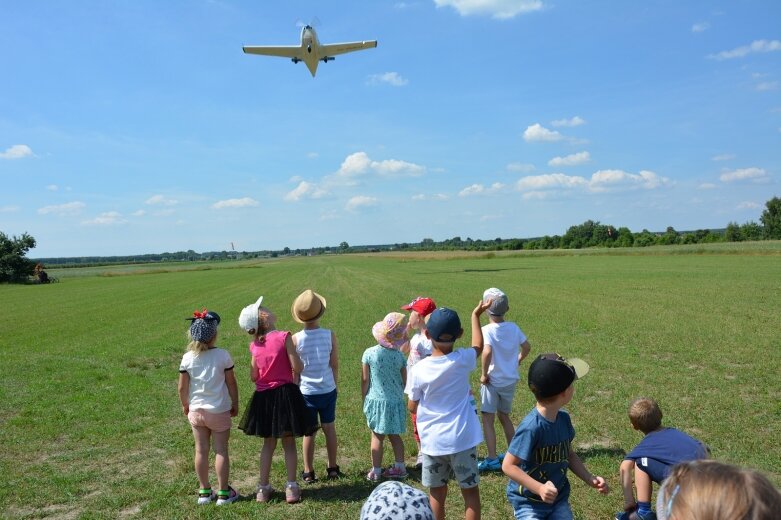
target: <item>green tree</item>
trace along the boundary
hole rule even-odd
[[[34,248],[36,244],[35,238],[25,233],[18,237],[14,236],[9,238],[5,233],[0,232],[0,282],[19,282],[26,281],[29,276],[33,274],[35,263],[24,256],[28,250]]]
[[[757,223],[753,221],[749,221],[740,227],[742,234],[745,240],[754,241],[761,240],[763,237],[763,227]]]
[[[740,227],[736,222],[730,222],[727,226],[725,232],[725,240],[728,242],[737,242],[745,240]]]
[[[345,241],[344,241],[340,243],[339,248],[343,253],[349,249],[349,244]]]
[[[781,198],[777,197],[774,197],[766,202],[766,208],[761,215],[760,220],[764,227],[765,237],[768,239],[781,239]]]

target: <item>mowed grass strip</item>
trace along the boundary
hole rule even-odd
[[[128,270],[126,275],[104,277],[97,267],[86,273],[63,269],[60,283],[47,286],[0,286],[0,347],[4,361],[0,368],[0,485],[9,492],[0,494],[0,515],[9,518],[201,518],[261,516],[272,519],[327,517],[357,518],[360,506],[373,487],[363,479],[369,465],[369,434],[360,406],[360,358],[364,349],[374,344],[370,326],[419,294],[458,310],[469,336],[468,316],[484,289],[495,285],[508,293],[511,309],[507,317],[518,323],[532,341],[532,355],[546,351],[585,358],[593,369],[577,386],[570,409],[577,432],[575,446],[592,472],[607,477],[614,492],[604,498],[573,477],[571,502],[577,519],[607,518],[622,507],[616,471],[624,453],[641,439],[625,418],[628,401],[643,394],[659,400],[667,423],[707,441],[717,459],[761,469],[780,485],[781,386],[779,382],[781,294],[781,265],[774,242],[769,249],[746,248],[747,255],[715,249],[706,254],[650,254],[337,256],[212,265],[209,269],[170,269],[164,272]],[[261,294],[279,317],[279,329],[300,330],[288,312],[293,299],[306,287],[325,295],[329,305],[321,325],[335,330],[341,351],[337,427],[344,480],[305,486],[302,504],[287,506],[281,493],[268,505],[254,503],[260,441],[234,429],[231,438],[232,482],[246,498],[224,509],[196,506],[192,435],[179,406],[176,391],[177,367],[186,346],[186,318],[196,308],[207,307],[223,316],[218,344],[232,353],[240,386],[242,408],[250,396],[248,339],[235,322],[241,308]],[[483,475],[480,486],[485,518],[511,518],[511,511],[504,494],[507,479],[499,474]],[[516,425],[534,403],[525,383],[526,361],[513,408]],[[456,486],[450,488],[448,516],[459,517],[463,504]],[[283,489],[284,468],[280,449],[272,471],[272,484]],[[318,436],[317,474],[325,474],[323,434]],[[409,465],[414,463],[415,444],[410,433],[405,436]],[[414,472],[410,484],[421,486]],[[475,370],[472,388],[479,389]],[[388,446],[385,463],[393,458]]]

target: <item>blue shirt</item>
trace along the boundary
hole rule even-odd
[[[549,480],[557,487],[558,493],[555,503],[568,500],[570,486],[567,476],[569,451],[575,432],[567,412],[560,409],[554,421],[549,421],[539,413],[535,407],[520,423],[508,448],[508,452],[522,460],[520,468],[537,481],[543,483]],[[545,504],[538,495],[510,480],[507,486],[506,494],[513,508],[516,509],[524,504],[531,504],[543,510],[551,509],[553,504]]]
[[[704,446],[701,442],[674,428],[663,428],[663,429],[646,434],[641,441],[624,459],[635,460],[645,457],[656,460],[670,466],[683,462],[704,458],[708,455]]]

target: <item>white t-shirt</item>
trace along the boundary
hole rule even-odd
[[[476,368],[476,351],[472,348],[462,348],[444,356],[428,357],[415,364],[409,375],[406,392],[412,401],[418,401],[417,416],[417,425],[420,436],[421,452],[433,456],[454,454],[478,445],[483,439],[481,424],[474,406],[469,381],[469,373]]]
[[[336,389],[333,371],[330,365],[330,359],[332,347],[332,335],[329,329],[319,328],[315,329],[304,329],[294,335],[296,350],[300,357],[304,367],[300,379],[300,389],[303,395],[317,395],[329,393]]]
[[[482,327],[482,332],[485,345],[490,345],[492,353],[491,362],[488,369],[488,373],[490,384],[495,387],[502,387],[512,385],[520,379],[518,372],[518,363],[519,347],[528,339],[515,323],[506,321],[498,323],[490,323]]]
[[[410,349],[407,361],[407,367],[409,369],[421,360],[431,355],[433,345],[431,340],[425,336],[425,334],[418,332],[410,339]]]
[[[226,350],[214,347],[196,355],[192,350],[185,353],[180,364],[179,372],[187,372],[189,376],[189,406],[190,410],[200,409],[214,413],[222,413],[231,409],[231,400],[225,381],[225,371],[233,368],[234,364],[230,355]]]

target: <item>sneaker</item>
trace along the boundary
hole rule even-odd
[[[298,484],[296,483],[294,484],[290,484],[286,486],[285,494],[286,496],[286,502],[289,504],[300,502],[301,498],[301,490]]]
[[[489,458],[485,457],[478,465],[478,471],[482,472],[491,471],[501,471],[501,463],[499,458]]]
[[[263,503],[268,502],[271,498],[274,492],[274,488],[270,485],[262,486],[258,485],[256,496],[256,501]]]
[[[628,512],[624,511],[617,513],[614,517],[615,520],[657,520],[657,516],[655,512],[652,511],[646,514],[640,514],[636,511]]]
[[[399,468],[394,465],[382,472],[382,477],[387,478],[392,478],[403,479],[407,478],[408,474],[405,468]]]
[[[227,504],[234,502],[239,498],[239,494],[231,487],[229,486],[228,490],[221,490],[217,492],[217,498],[216,505],[219,506]]]
[[[203,488],[198,490],[198,499],[197,501],[198,505],[203,505],[211,503],[215,496],[211,488]]]
[[[371,482],[378,482],[380,479],[380,474],[379,474],[373,471],[375,470],[371,470],[366,474],[366,479]]]

